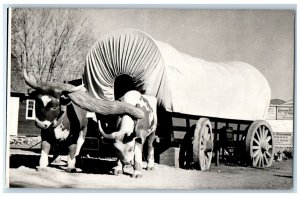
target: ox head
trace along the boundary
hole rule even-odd
[[[35,111],[36,117],[35,122],[36,126],[42,129],[45,129],[52,125],[54,121],[58,118],[59,114],[62,110],[61,107],[71,102],[67,95],[70,93],[77,91],[83,87],[81,86],[73,86],[69,84],[53,82],[51,83],[38,83],[34,80],[33,80],[28,76],[26,71],[24,71],[24,77],[26,84],[33,88],[29,92],[30,96],[35,99]]]
[[[58,116],[61,111],[61,107],[63,102],[67,103],[68,102],[73,101],[75,104],[88,111],[94,112],[105,115],[124,114],[128,114],[136,118],[143,118],[144,114],[141,110],[133,106],[123,102],[115,101],[105,101],[97,99],[93,97],[88,93],[83,91],[78,91],[83,87],[81,86],[76,87],[70,84],[61,83],[55,82],[41,82],[39,83],[32,79],[28,76],[26,71],[24,68],[23,74],[25,81],[27,85],[35,90],[30,93],[36,101],[36,125],[41,128],[45,129],[49,127]]]
[[[99,123],[99,130],[102,135],[105,139],[111,140],[114,147],[117,155],[123,165],[129,165],[129,164],[133,165],[134,158],[135,144],[137,142],[141,143],[141,138],[136,136],[136,132],[134,131],[133,124],[134,126],[132,119],[128,116],[127,117],[126,115],[119,119],[121,120],[123,124],[123,126],[125,121],[127,125],[127,128],[121,127],[121,129],[110,134],[105,133],[102,128],[101,123]],[[132,124],[131,123],[132,120]]]

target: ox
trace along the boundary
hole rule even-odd
[[[143,95],[137,91],[128,91],[120,100],[135,106],[143,110],[144,114],[144,118],[136,120],[128,115],[119,116],[117,123],[117,127],[118,131],[116,131],[110,134],[105,133],[102,127],[100,120],[98,120],[99,128],[100,132],[104,138],[113,140],[113,145],[116,151],[118,158],[118,165],[113,169],[115,174],[123,173],[123,169],[125,165],[133,165],[134,171],[131,177],[138,178],[142,177],[141,173],[142,167],[142,154],[144,143],[147,142],[148,149],[147,162],[147,170],[152,170],[154,167],[154,153],[153,142],[156,137],[155,133],[157,125],[157,121],[156,108],[157,102],[156,98],[151,96]]]
[[[42,148],[39,164],[39,169],[45,169],[48,165],[48,155],[51,147],[59,143],[63,143],[68,146],[69,151],[67,171],[76,171],[75,165],[76,161],[76,156],[78,155],[83,144],[87,129],[87,120],[86,116],[87,112],[86,110],[98,113],[104,115],[117,114],[119,115],[124,114],[128,114],[136,118],[143,118],[144,114],[140,109],[126,103],[117,101],[104,101],[91,97],[87,92],[80,90],[83,86],[76,87],[72,85],[68,84],[53,82],[43,82],[39,83],[29,77],[25,69],[24,70],[23,75],[27,85],[35,90],[30,92],[30,94],[36,101],[36,117],[35,122],[37,127],[41,128]]]

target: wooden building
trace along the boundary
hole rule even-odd
[[[35,118],[35,101],[29,98],[28,94],[23,93],[11,92],[10,95],[8,103],[8,109],[9,109],[7,114],[8,132],[10,135],[17,136],[38,136],[40,135],[40,131],[41,130],[36,127],[34,122]]]

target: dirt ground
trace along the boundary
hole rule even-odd
[[[64,166],[53,166],[43,172],[37,171],[36,166],[38,164],[39,154],[33,152],[16,149],[10,151],[10,162],[8,171],[9,185],[12,188],[76,188],[107,189],[117,188],[120,189],[195,189],[201,191],[208,189],[260,189],[291,190],[293,183],[293,175],[292,171],[293,159],[276,162],[268,169],[256,169],[251,167],[235,166],[222,164],[217,166],[213,163],[209,171],[188,170],[157,164],[154,171],[149,171],[143,170],[143,177],[140,179],[131,178],[132,168],[126,168],[125,174],[116,176],[111,173],[111,169],[115,164],[114,160],[105,159],[85,159],[83,163],[86,168],[83,168],[83,172],[73,173],[68,173],[63,170]]]

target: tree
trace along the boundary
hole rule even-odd
[[[16,58],[21,69],[25,68],[30,75],[35,77],[38,81],[69,81],[81,77],[83,70],[86,55],[93,42],[95,41],[93,36],[92,25],[89,24],[86,16],[84,10],[80,9],[55,9],[31,8],[27,9],[23,8],[14,8],[12,11],[11,26],[11,49],[12,53]]]

